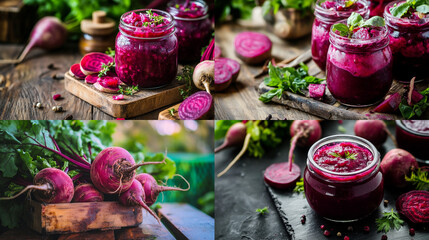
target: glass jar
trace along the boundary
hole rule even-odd
[[[341,11],[330,9],[325,8],[323,4],[329,0],[318,0],[316,3],[315,11],[314,13],[316,17],[313,23],[312,31],[311,44],[311,48],[313,61],[317,64],[322,71],[325,71],[326,67],[326,61],[328,49],[330,44],[329,39],[329,32],[331,27],[335,22],[346,19],[354,12],[358,13],[365,18],[369,17],[368,2],[366,1],[359,1],[354,9],[342,10]]]
[[[390,45],[393,55],[393,65],[394,63],[393,73],[394,77],[401,82],[409,83],[412,78],[416,76],[416,82],[421,81],[429,77],[429,72],[427,69],[429,65],[429,17],[421,19],[412,19],[395,17],[390,13],[390,9],[394,4],[398,4],[405,1],[401,0],[399,1],[391,2],[386,7],[384,13],[384,17],[389,30]]]
[[[383,176],[379,169],[380,161],[380,155],[375,146],[365,139],[356,136],[348,135],[334,135],[322,139],[317,142],[309,149],[307,161],[307,166],[304,172],[304,187],[306,198],[311,208],[319,215],[331,221],[344,222],[355,221],[364,218],[378,208],[384,196],[383,187]],[[338,172],[326,169],[317,164],[314,158],[316,151],[325,146],[330,146],[339,143],[351,143],[372,153],[372,161],[368,161],[368,165],[356,171],[344,172]]]
[[[152,24],[148,26],[142,25],[138,19],[146,14],[148,10],[142,9],[140,10],[134,10],[126,13],[121,16],[119,28],[119,32],[116,38],[115,49],[115,69],[117,74],[121,81],[130,86],[134,86],[138,85],[141,88],[158,88],[167,85],[175,79],[178,67],[178,41],[175,35],[174,19],[169,13],[159,10],[151,10],[152,13],[163,17],[163,22],[158,25]]]
[[[396,120],[396,137],[399,148],[406,150],[415,156],[418,160],[423,162],[429,165],[429,151],[426,149],[429,145],[429,120]]]
[[[392,75],[392,53],[389,46],[389,40],[386,27],[380,27],[371,31],[375,36],[369,39],[352,39],[347,37],[343,37],[330,30],[330,46],[328,52],[326,72],[326,80],[328,88],[331,93],[341,104],[349,106],[358,107],[370,106],[382,100],[390,88],[393,80]],[[343,21],[344,25],[347,22]]]
[[[393,0],[370,0],[369,3],[369,5],[370,17],[377,16],[383,17],[384,10],[386,5]]]
[[[182,9],[186,2],[185,0],[174,0],[169,2],[167,10],[170,14],[174,16],[177,30],[176,35],[179,41],[179,62],[182,63],[198,62],[201,58],[201,50],[208,45],[211,37],[211,23],[208,17],[208,6],[203,0],[197,0],[189,1],[189,8]]]

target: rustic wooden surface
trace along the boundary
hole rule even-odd
[[[180,103],[169,108],[164,110],[159,113],[158,120],[180,120],[178,113],[178,109],[180,105]],[[171,109],[174,108],[175,110],[173,115],[170,114],[170,109]]]
[[[65,89],[69,92],[83,100],[98,108],[104,112],[117,118],[126,118],[135,117],[162,107],[176,103],[182,100],[179,90],[185,85],[176,80],[163,88],[148,90],[143,89],[136,93],[130,96],[124,95],[124,100],[115,100],[111,97],[119,94],[106,93],[98,91],[92,84],[88,84],[83,80],[79,80],[75,78],[68,72],[65,75]]]
[[[79,233],[94,230],[119,229],[123,227],[136,226],[140,224],[143,219],[141,207],[127,207],[122,205],[117,202],[104,202],[74,203],[50,204],[45,205],[34,201],[29,201],[29,210],[30,216],[27,218],[30,228],[40,233],[47,233],[51,234],[60,233]]]
[[[115,118],[64,90],[64,73],[67,72],[72,64],[79,62],[82,57],[78,50],[77,44],[70,44],[60,49],[49,52],[38,49],[32,50],[23,62],[17,65],[0,65],[0,119],[6,120],[11,119],[27,120],[34,119],[63,119],[71,115],[73,119],[92,120],[90,119],[103,120],[110,120]],[[23,45],[7,44],[0,44],[0,59],[5,59],[16,58],[21,52]],[[132,119],[157,119],[160,112],[165,109],[171,108],[172,104],[134,118]],[[52,111],[52,107],[58,105],[63,106],[64,112],[56,112]],[[52,96],[57,93],[62,95],[63,98],[58,101],[53,101]],[[32,107],[35,102],[40,102],[44,108],[39,109]],[[52,63],[54,67],[48,68]],[[52,75],[56,75],[55,79]]]
[[[254,78],[260,71],[262,66],[249,66],[245,64],[235,56],[233,44],[234,38],[237,34],[245,30],[262,32],[268,36],[273,43],[272,54],[275,58],[283,60],[298,56],[310,48],[310,36],[291,41],[281,40],[272,33],[267,31],[264,27],[253,28],[247,27],[245,28],[240,25],[228,24],[218,26],[215,31],[216,43],[222,50],[222,57],[226,57],[234,59],[241,63],[241,70],[236,83],[232,84],[226,91],[219,93],[215,93],[215,119],[243,119],[250,120],[265,119],[270,113],[273,119],[319,119],[319,117],[291,108],[274,103],[263,104],[259,99],[258,86],[263,81],[263,77]]]

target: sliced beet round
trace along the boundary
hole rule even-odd
[[[89,84],[93,84],[96,83],[99,77],[98,78],[98,74],[89,74],[91,75],[87,75],[85,78],[85,82]]]
[[[251,64],[258,64],[263,63],[267,59],[271,57],[271,53],[272,43],[270,39],[265,35],[261,33],[255,32],[243,32],[238,34],[235,38],[234,42],[235,52],[238,57],[246,63]]]
[[[215,87],[215,91],[221,91],[227,88],[230,84],[236,80],[240,71],[240,64],[236,61],[232,59],[226,58],[218,58],[216,59],[215,60],[215,77],[214,81]]]
[[[80,68],[80,64],[79,63],[75,63],[77,64],[73,64],[70,68],[70,71],[69,71],[71,75],[78,79],[83,80],[81,79],[85,79],[86,75],[82,72]]]
[[[408,218],[412,222],[417,224],[424,223],[429,223],[429,191],[418,190],[414,190],[403,194],[399,196],[396,202],[396,208],[398,212]]]
[[[118,77],[112,76],[110,76],[106,75],[108,76],[99,77],[96,83],[94,83],[94,87],[98,90],[102,92],[111,93],[115,93],[119,91],[119,85],[120,81]]]
[[[265,182],[272,187],[280,189],[287,189],[295,186],[296,181],[300,178],[301,174],[301,171],[299,166],[293,163],[292,165],[292,169],[293,170],[289,171],[289,163],[287,162],[284,162],[280,163],[276,163],[272,164],[265,170],[264,177]]]
[[[94,74],[100,72],[102,69],[102,65],[104,64],[108,64],[114,61],[114,59],[110,56],[106,54],[97,52],[92,52],[94,53],[89,53],[84,56],[81,60],[80,65],[81,71],[86,75]]]
[[[184,100],[180,105],[178,109],[178,113],[181,120],[204,119],[212,115],[212,111],[213,103],[213,99],[211,95],[205,91],[200,91],[193,94]]]

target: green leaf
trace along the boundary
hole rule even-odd
[[[171,179],[176,172],[176,163],[167,157],[166,160],[166,164],[145,165],[147,166],[140,168],[138,168],[137,173],[150,173],[155,179],[164,180]],[[164,159],[165,155],[162,153],[158,153],[154,155],[145,155],[144,158],[144,162],[160,162]],[[139,161],[135,161],[138,163],[142,160],[140,157]]]
[[[381,27],[385,26],[385,22],[383,18],[378,16],[375,16],[365,21],[361,26],[362,27]]]
[[[349,31],[350,32],[348,27],[346,27],[348,26],[342,23],[336,23],[338,24],[334,24],[332,30],[334,32],[338,31],[342,37],[343,35],[344,37],[349,35]]]
[[[403,224],[404,222],[401,218],[400,220],[399,214],[391,209],[391,212],[385,212],[383,213],[383,217],[376,219],[377,229],[378,232],[383,232],[387,233],[392,228],[399,230]]]
[[[261,209],[256,209],[256,212],[262,215],[266,215],[264,214],[269,213],[268,208],[269,207],[265,207]]]
[[[391,8],[390,9],[391,14],[396,17],[401,17],[409,10],[410,6],[411,5],[407,2],[405,2],[403,3],[398,5]]]
[[[363,17],[359,14],[355,12],[353,12],[347,20],[347,24],[349,28],[352,27],[354,28],[355,27],[359,26],[363,21]]]
[[[421,5],[417,7],[416,6],[416,11],[420,12],[421,13],[425,14],[429,13],[429,5],[423,4],[425,5]]]
[[[281,88],[274,88],[276,89],[272,89],[269,91],[260,95],[259,100],[260,100],[265,103],[267,103],[271,101],[275,96],[280,96],[281,99],[281,95],[283,91]]]

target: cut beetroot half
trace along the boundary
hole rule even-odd
[[[214,51],[214,59],[220,58],[221,56],[221,51],[220,47],[219,47],[216,45],[215,44]]]
[[[99,77],[98,78],[98,74],[89,74],[91,75],[87,75],[85,78],[85,82],[89,84],[93,84],[96,83]]]
[[[317,100],[322,100],[325,93],[326,85],[324,84],[310,84],[308,88],[310,97]]]
[[[289,169],[289,162],[283,162],[281,163],[276,163],[272,164],[265,170],[264,177],[265,182],[272,187],[280,189],[287,189],[295,186],[296,182],[301,177],[301,171],[299,166],[293,163],[291,172]]]
[[[211,95],[205,91],[200,91],[193,94],[187,98],[179,105],[178,112],[179,116],[181,120],[204,119],[211,115],[212,111],[213,104],[213,100]]]
[[[76,63],[71,66],[69,71],[71,75],[78,79],[83,80],[81,79],[85,79],[86,75],[82,72],[80,68],[80,64],[78,63]]]
[[[102,92],[111,93],[115,93],[119,91],[119,85],[120,81],[118,77],[112,76],[106,76],[102,77],[99,77],[96,83],[94,83],[94,87],[98,90]]]
[[[396,202],[396,208],[398,212],[408,218],[412,222],[417,224],[424,223],[429,223],[429,192],[421,190],[414,190],[403,194],[399,196]]]
[[[385,113],[395,113],[398,109],[401,102],[401,97],[399,93],[395,93],[393,94],[379,105],[373,110],[374,112]]]
[[[266,60],[271,57],[271,53],[272,43],[270,39],[265,35],[261,33],[255,32],[243,32],[238,34],[235,38],[234,42],[235,52],[238,57],[246,63],[251,64],[258,64],[262,63]]]
[[[80,65],[81,71],[86,75],[94,74],[100,72],[102,69],[102,65],[104,64],[108,64],[114,61],[114,59],[110,56],[106,54],[97,52],[92,52],[94,53],[89,53],[84,56],[81,60]]]

